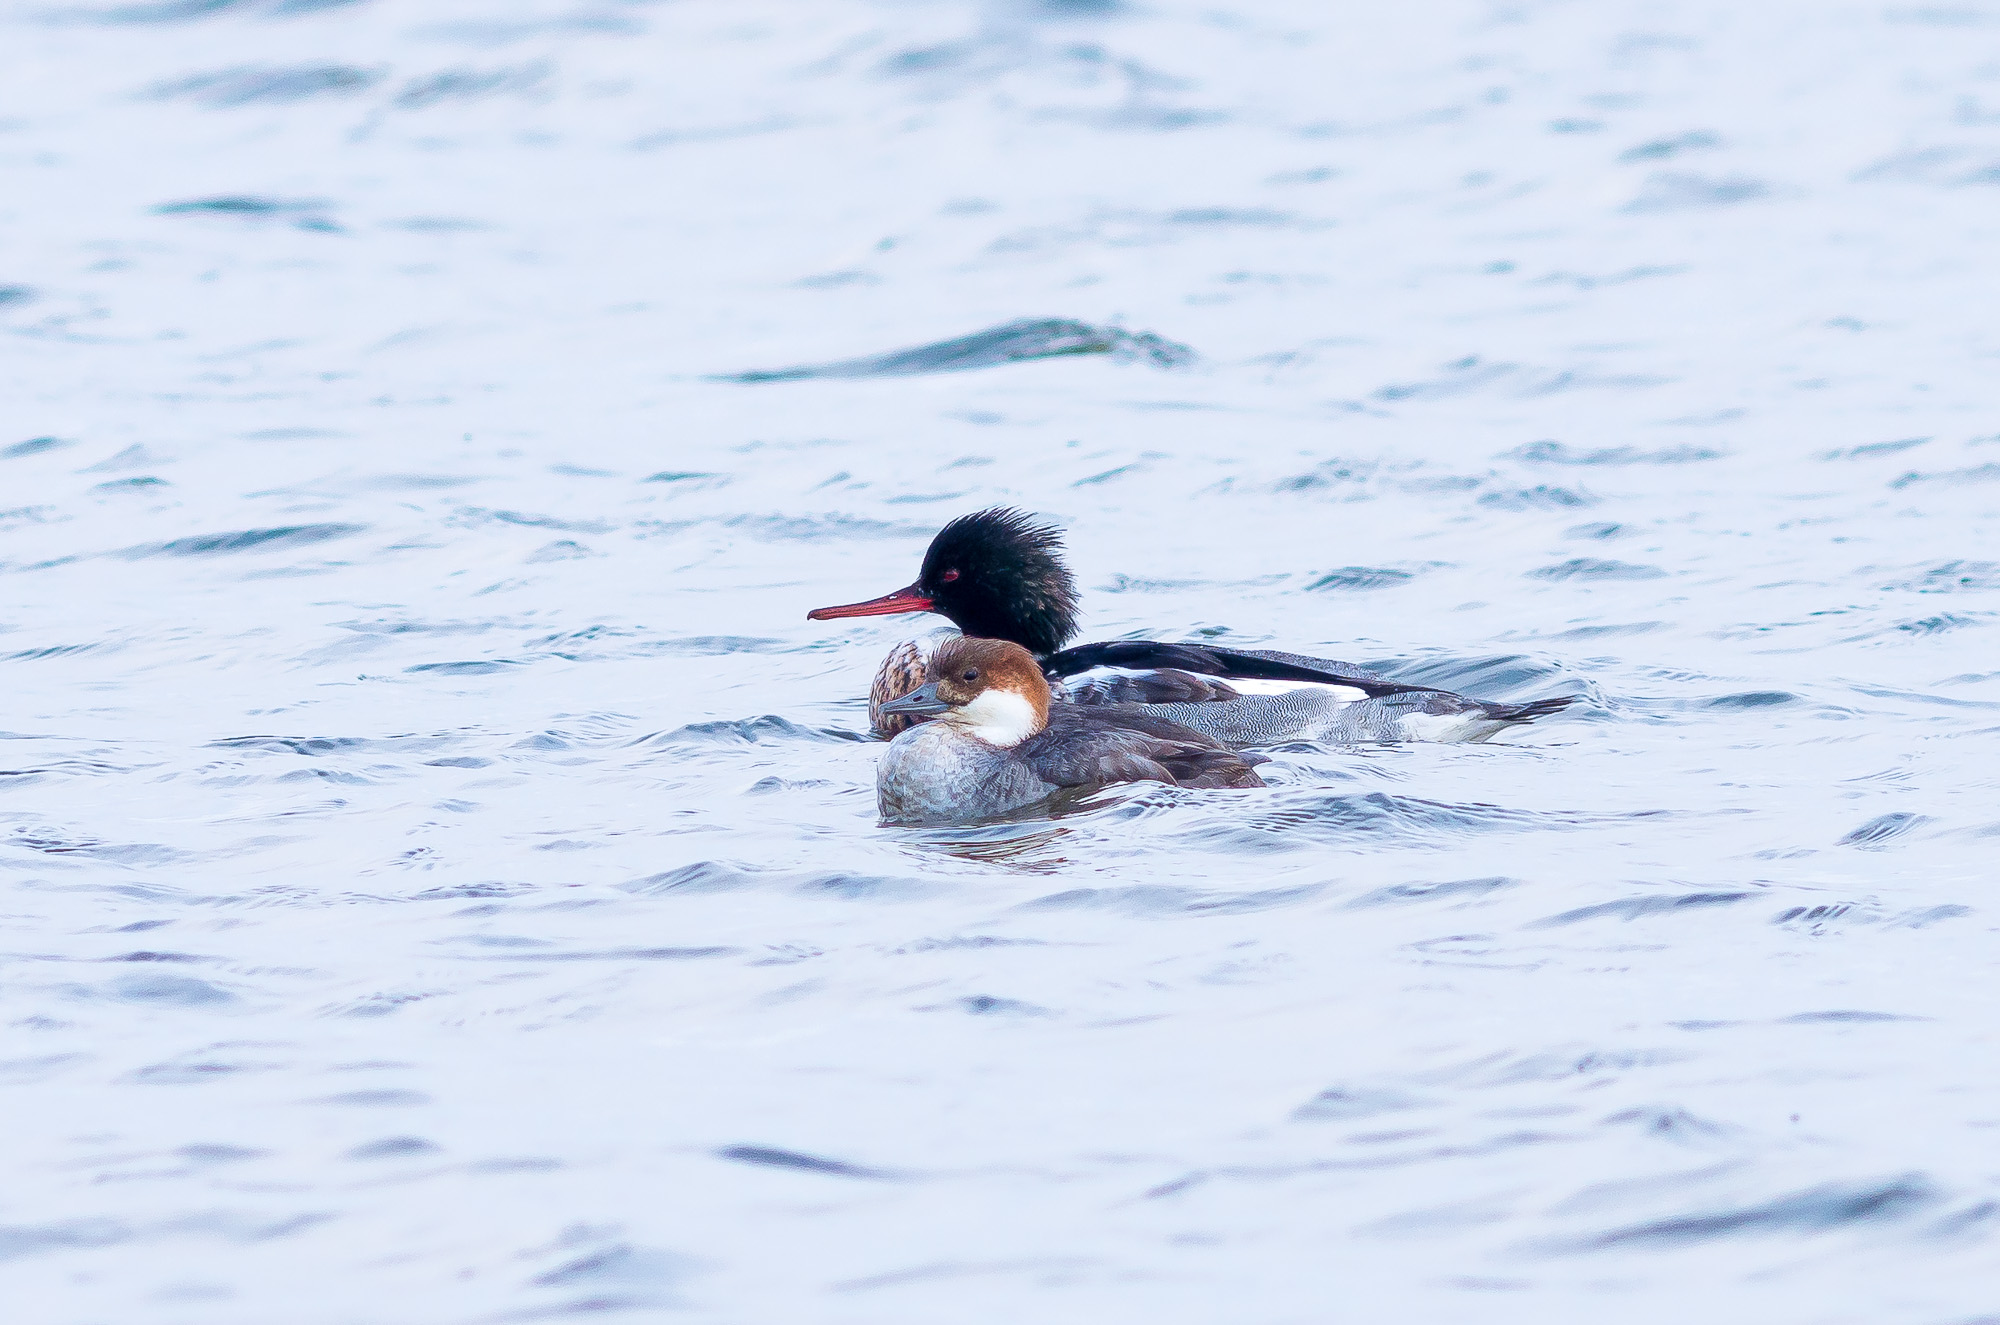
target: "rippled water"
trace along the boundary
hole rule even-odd
[[[676,1310],[715,1321],[1762,1320],[1960,1325],[1996,1310],[1995,737],[2000,731],[2000,357],[1992,274],[2000,223],[2000,6],[1765,3],[1274,4],[177,0],[37,0],[1,13],[0,860],[6,882],[0,1275],[11,1321],[432,1323]],[[953,514],[1008,501],[1068,525],[1091,637],[1211,635],[1376,662],[1396,676],[1511,701],[1582,692],[1589,702],[1493,746],[1283,750],[1262,793],[1124,790],[1061,820],[922,833],[877,827],[862,695],[903,620],[808,625],[804,610],[907,583],[930,533]]]

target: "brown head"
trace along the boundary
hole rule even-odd
[[[970,734],[996,746],[1014,746],[1047,726],[1051,692],[1040,666],[1026,648],[1005,640],[962,637],[943,642],[928,660],[926,683],[911,693],[879,707],[886,715],[935,716],[937,721],[961,727]]]

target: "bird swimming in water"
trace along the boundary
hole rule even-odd
[[[1237,753],[1140,705],[1087,706],[1054,702],[1041,666],[1026,649],[1009,641],[959,637],[944,641],[929,659],[923,684],[881,706],[888,715],[928,718],[896,735],[877,767],[878,808],[885,822],[904,824],[960,822],[1007,813],[1066,791],[1086,791],[1121,782],[1149,781],[1192,788],[1251,788],[1265,785],[1252,766],[1265,760]]]
[[[1559,711],[1574,701],[1569,696],[1518,704],[1483,701],[1439,689],[1397,683],[1350,663],[1278,651],[1150,641],[1115,641],[1064,648],[1077,631],[1078,588],[1064,560],[1060,531],[1018,510],[996,508],[956,518],[935,535],[913,584],[872,600],[811,610],[812,621],[927,611],[944,616],[968,637],[1006,640],[1024,647],[1038,660],[1058,699],[1080,705],[1135,704],[1233,747],[1247,747],[1295,741],[1482,741],[1507,728]],[[924,675],[922,651],[913,641],[891,651],[871,686],[870,715],[877,734],[890,738],[921,717],[887,709],[886,702],[919,686]]]

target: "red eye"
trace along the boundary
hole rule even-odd
[[[954,582],[960,578],[960,572],[955,569],[949,569],[944,572],[941,577],[941,582],[946,583]]]

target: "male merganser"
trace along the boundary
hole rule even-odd
[[[1181,787],[1247,788],[1265,785],[1251,766],[1263,758],[1240,755],[1207,737],[1158,716],[1146,706],[1084,706],[1055,703],[1041,667],[1029,651],[1010,641],[961,637],[944,641],[929,660],[924,684],[881,707],[888,715],[931,718],[896,735],[877,768],[878,805],[884,821],[907,824],[963,821],[1006,813],[1067,790],[1089,790],[1119,782],[1154,781]]]
[[[1011,641],[1033,652],[1061,698],[1083,705],[1140,703],[1176,723],[1238,747],[1297,741],[1482,741],[1511,726],[1559,711],[1574,701],[1567,696],[1521,704],[1489,703],[1438,689],[1396,683],[1350,663],[1277,651],[1149,641],[1114,641],[1063,649],[1076,630],[1077,588],[1063,560],[1061,532],[1017,510],[997,508],[955,518],[932,540],[915,583],[872,600],[811,610],[812,621],[927,611],[945,616],[967,636]],[[921,654],[912,642],[893,650],[878,673],[870,697],[870,717],[879,736],[892,737],[913,719],[886,705],[921,681]]]

